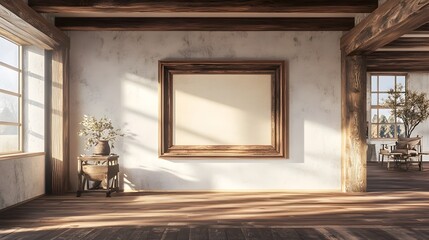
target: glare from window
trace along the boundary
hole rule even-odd
[[[21,107],[20,104],[21,100],[20,79],[21,72],[20,65],[20,46],[4,38],[0,37],[0,154],[19,152],[21,149],[20,143],[21,133],[20,111]]]
[[[2,62],[17,68],[19,64],[19,45],[16,44],[1,37],[0,38],[0,48],[1,52],[0,57],[0,62]]]

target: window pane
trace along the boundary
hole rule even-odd
[[[19,123],[18,122],[19,107],[18,109],[19,102],[19,97],[11,95],[0,93],[0,121],[13,122]]]
[[[382,138],[392,138],[394,137],[395,125],[393,124],[385,125],[387,124],[383,124],[379,125],[379,137]]]
[[[378,134],[377,125],[375,124],[371,124],[371,138],[378,138],[377,132]]]
[[[19,74],[17,71],[1,66],[0,67],[0,89],[1,89],[18,93]]]
[[[377,96],[376,92],[375,94],[371,94],[371,105],[376,106],[374,105],[378,105]]]
[[[377,103],[381,106],[384,106],[385,104],[385,102],[388,98],[389,94],[387,93],[380,93],[379,96],[379,103]]]
[[[371,76],[371,91],[374,92],[378,91],[377,80],[377,76]]]
[[[391,89],[395,89],[395,77],[393,76],[379,76],[379,91],[386,92],[390,90]]]
[[[405,135],[405,128],[403,124],[398,124],[397,127],[397,132],[398,136],[404,137]]]
[[[392,113],[391,109],[387,108],[386,103],[389,97],[388,93],[391,89],[395,89],[395,91],[401,91],[401,96],[403,100],[405,96],[406,75],[397,75],[393,74],[391,75],[371,75],[371,114],[370,118],[371,124],[371,138],[395,138],[399,135],[400,136],[404,135],[404,125],[403,121]]]
[[[391,109],[379,109],[380,119],[380,123],[395,123],[395,119],[393,115],[391,113]]]
[[[19,151],[19,128],[16,126],[10,126],[0,125],[0,153],[16,152]]]
[[[371,112],[371,123],[378,123],[378,120],[377,109],[372,109]]]
[[[19,53],[19,46],[1,37],[0,38],[0,61],[14,67],[18,67],[19,65],[19,57],[18,59]]]
[[[405,93],[401,93],[400,95],[400,99],[405,100]]]
[[[396,81],[397,87],[400,86],[402,86],[402,91],[405,91],[405,76],[397,76]],[[400,91],[400,88],[397,88],[397,91]]]

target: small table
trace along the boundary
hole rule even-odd
[[[76,159],[78,159],[78,184],[77,197],[80,197],[83,192],[89,192],[100,191],[106,193],[106,197],[110,197],[112,191],[119,192],[119,165],[118,161],[119,157],[118,155],[109,155],[105,156],[97,155],[82,155]],[[100,182],[100,184],[103,180],[106,184],[106,189],[90,189],[89,185],[89,181]]]

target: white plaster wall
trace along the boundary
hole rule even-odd
[[[2,174],[0,174],[0,209],[8,207],[29,199],[39,196],[45,193],[45,169],[44,164],[45,160],[44,154],[36,157],[25,157],[20,159],[0,160],[0,169],[2,170]]]
[[[117,125],[128,131],[128,136],[118,143],[115,152],[119,154],[124,187],[126,191],[139,190],[326,190],[340,190],[341,168],[340,156],[341,148],[340,53],[339,44],[341,32],[70,32],[71,44],[70,137],[71,149],[70,153],[71,163],[70,173],[73,187],[76,187],[76,172],[77,164],[74,160],[79,154],[84,153],[83,142],[76,134],[79,128],[78,124],[83,114],[109,117]],[[290,150],[289,159],[158,159],[158,61],[171,59],[262,60],[284,60],[288,61],[289,95],[289,109],[290,123],[289,128]]]

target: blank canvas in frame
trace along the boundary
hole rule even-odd
[[[285,133],[286,125],[285,109],[285,95],[284,66],[283,62],[270,62],[160,62],[160,99],[161,103],[160,116],[160,157],[167,157],[275,157],[285,157],[286,141]]]

